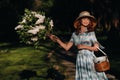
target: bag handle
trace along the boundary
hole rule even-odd
[[[103,50],[98,47],[97,48],[98,50],[102,52],[106,57],[107,55]]]
[[[109,62],[107,54],[101,49],[98,47],[96,48],[106,56],[106,60]],[[93,56],[96,58],[97,58],[94,54]]]

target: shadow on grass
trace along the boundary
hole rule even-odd
[[[26,70],[24,70],[19,73],[20,79],[27,79],[28,80],[32,77],[37,76],[37,75],[36,71]]]
[[[40,78],[47,80],[51,79],[54,80],[64,80],[65,76],[63,75],[58,71],[52,68],[50,68],[49,70],[48,68],[47,75],[45,76],[38,76],[36,72],[37,71],[28,70],[24,70],[19,73],[20,79],[21,80],[25,80],[23,79],[27,80],[30,80],[30,78],[35,77],[39,78],[37,79],[42,79]]]
[[[60,53],[58,54],[62,57],[60,57],[61,59],[69,61],[75,64],[76,60],[76,58],[74,54],[74,53],[68,51],[62,50],[60,51],[55,51],[58,53]]]
[[[76,58],[77,52],[76,48],[72,47],[69,51],[66,51],[62,48],[57,49],[56,47],[55,52],[57,53],[56,56],[58,54],[60,56],[57,56],[61,59],[69,61],[75,64],[76,64]]]
[[[65,78],[65,76],[58,71],[60,70],[55,70],[54,68],[50,68],[49,70],[48,68],[46,79],[50,79],[49,78],[53,80],[64,80]]]
[[[30,80],[30,78],[35,77],[39,78],[37,79],[41,79],[41,78],[45,80],[46,80],[46,76],[38,76],[36,71],[28,70],[24,70],[19,73],[20,79],[21,80],[25,80],[23,79],[28,80]]]

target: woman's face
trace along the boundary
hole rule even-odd
[[[88,26],[90,22],[90,19],[88,18],[82,18],[81,21],[83,26]]]

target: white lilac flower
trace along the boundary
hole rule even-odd
[[[26,23],[26,19],[24,19],[23,18],[22,23]]]
[[[34,27],[30,30],[28,30],[28,33],[35,34],[37,34],[41,28],[41,30],[44,30],[45,28],[45,26],[41,25],[40,26],[36,26]]]
[[[40,14],[35,14],[35,15],[36,18],[40,18],[44,16]]]
[[[34,16],[38,18],[38,19],[35,24],[39,24],[44,22],[45,16],[37,14]]]
[[[45,26],[44,25],[41,25],[34,27],[37,28],[41,30],[44,30],[45,28]]]
[[[22,16],[22,21],[20,21],[18,26],[15,27],[16,32],[17,30],[21,32],[17,32],[21,35],[23,35],[22,32],[25,32],[25,34],[27,29],[27,34],[29,34],[32,36],[30,37],[29,36],[30,35],[28,35],[22,37],[20,38],[22,38],[21,41],[23,40],[27,40],[22,42],[25,42],[23,43],[29,44],[33,44],[33,45],[37,42],[39,42],[39,39],[45,39],[46,37],[46,33],[50,31],[50,29],[51,31],[54,25],[53,22],[52,18],[49,22],[47,21],[51,18],[47,18],[45,15],[41,14],[39,13],[41,12],[38,12],[26,10],[26,11],[23,17]],[[26,39],[26,36],[28,36],[29,37],[29,39]],[[36,46],[40,45],[38,44],[36,45],[34,46]]]
[[[15,27],[15,30],[22,29],[23,27],[23,25],[17,25],[19,26]]]
[[[30,12],[34,15],[37,14],[35,11]]]
[[[28,33],[34,34],[34,35],[38,33],[39,31],[39,29],[35,28],[34,29],[28,30]]]
[[[29,41],[25,42],[28,44],[32,44],[33,43]]]
[[[51,28],[51,30],[54,25],[53,24],[53,20],[50,20],[49,25],[50,23]]]
[[[31,40],[33,41],[37,41],[38,39],[38,37],[32,37]]]

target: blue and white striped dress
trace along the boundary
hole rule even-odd
[[[94,58],[93,54],[94,56],[94,51],[87,50],[83,49],[84,50],[79,50],[77,55],[76,64],[76,73],[75,80],[108,80],[104,72],[96,72],[94,68]],[[73,33],[70,40],[72,42],[76,45],[80,44],[84,44],[90,46],[95,42],[97,42],[97,40],[94,32],[91,32],[79,33],[77,36],[74,31]]]

